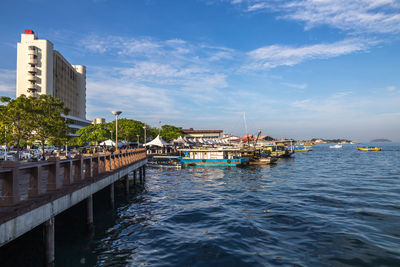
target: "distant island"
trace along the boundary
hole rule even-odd
[[[310,140],[312,141],[310,142],[323,143],[340,143],[345,144],[354,143],[354,141],[346,139],[339,138],[333,139],[314,138]]]
[[[393,142],[391,140],[387,139],[375,139],[373,140],[369,141],[371,142]]]

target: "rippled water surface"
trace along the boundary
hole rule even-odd
[[[378,152],[358,152],[353,145],[344,145],[343,149],[330,149],[328,145],[317,145],[308,153],[296,153],[293,158],[279,161],[275,166],[252,166],[241,168],[219,167],[191,167],[179,170],[171,169],[148,169],[144,189],[125,200],[122,195],[115,211],[105,207],[95,214],[95,234],[91,237],[78,236],[63,242],[57,249],[57,266],[84,265],[111,266],[257,266],[289,265],[293,266],[400,266],[400,143],[381,144],[385,150]]]

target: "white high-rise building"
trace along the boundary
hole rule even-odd
[[[17,68],[16,95],[17,97],[23,94],[29,96],[36,96],[42,94],[47,94],[59,98],[70,111],[68,116],[65,116],[69,122],[70,132],[73,136],[77,129],[90,125],[90,121],[86,121],[86,67],[81,65],[72,65],[57,51],[53,49],[53,45],[50,41],[43,39],[39,39],[35,34],[33,30],[25,30],[25,33],[21,34],[21,41],[17,43]]]
[[[86,120],[86,67],[81,65],[72,65],[57,51],[53,49],[53,45],[50,41],[43,39],[39,39],[32,30],[25,30],[25,33],[21,34],[21,41],[17,45],[17,80],[16,84],[17,92],[17,97],[23,94],[28,95],[47,94],[59,98],[70,111],[68,115]]]

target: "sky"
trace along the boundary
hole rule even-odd
[[[0,12],[0,95],[15,96],[16,45],[25,29],[33,29],[39,38],[50,40],[71,64],[78,64],[87,66],[87,118],[104,117],[108,121],[114,120],[111,110],[122,110],[121,117],[139,120],[151,125],[170,124],[183,128],[206,129],[221,129],[228,133],[239,135],[245,134],[244,113],[249,132],[254,134],[259,130],[265,135],[281,138],[307,139],[315,137],[328,138],[344,138],[361,141],[384,138],[400,142],[400,0],[136,0],[132,1],[124,0],[52,1],[48,0],[2,1]]]

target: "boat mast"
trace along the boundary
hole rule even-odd
[[[248,131],[246,119],[245,112],[244,113],[244,121],[245,125],[246,135],[248,146],[249,144],[249,140]]]

